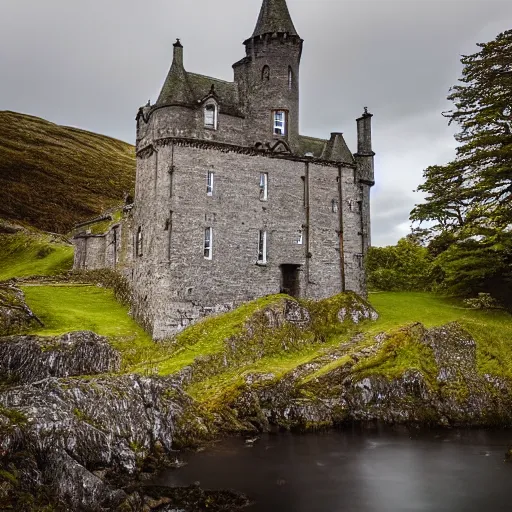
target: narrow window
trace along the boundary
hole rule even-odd
[[[337,199],[333,199],[332,202],[332,212],[334,213],[338,213],[339,209],[339,204]]]
[[[138,257],[142,257],[143,253],[143,238],[142,229],[143,228],[139,227],[137,232],[136,239],[136,256]]]
[[[173,216],[173,212],[172,209],[169,213],[169,217],[166,222],[166,231],[168,231],[167,244],[167,254],[169,262],[171,260],[172,240],[172,228]]]
[[[288,89],[291,90],[293,89],[293,71],[291,67],[289,67],[288,70]]]
[[[260,200],[263,201],[267,201],[268,199],[268,173],[261,173],[260,176]]]
[[[215,105],[211,104],[205,106],[204,111],[204,124],[206,128],[215,129],[217,128],[217,110]]]
[[[269,66],[265,65],[263,68],[262,73],[262,81],[269,81],[270,79],[270,70]]]
[[[299,245],[303,245],[303,230],[299,230],[298,233],[298,237],[297,244]]]
[[[213,234],[213,230],[211,227],[207,227],[206,229],[205,227],[204,248],[204,258],[208,260],[212,260],[213,253],[212,252]]]
[[[283,136],[286,135],[286,112],[284,111],[274,111],[274,134]]]
[[[305,176],[301,176],[301,179],[303,183],[303,194],[302,192],[303,200],[303,207],[306,208],[306,181]]]
[[[214,178],[214,172],[212,171],[208,171],[207,178],[207,195],[209,196],[213,196]]]
[[[267,232],[265,231],[259,231],[258,257],[258,263],[263,264],[267,263]]]

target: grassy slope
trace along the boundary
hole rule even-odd
[[[240,331],[246,320],[255,312],[280,297],[261,299],[220,317],[212,317],[186,330],[171,344],[154,343],[130,318],[126,309],[118,304],[109,290],[93,287],[61,286],[24,287],[29,304],[47,326],[38,333],[48,335],[59,334],[74,330],[90,329],[112,338],[112,343],[123,354],[124,370],[165,375],[174,373],[202,355],[215,353],[222,349],[222,340]],[[278,377],[339,347],[341,343],[348,341],[358,329],[367,335],[358,345],[364,345],[369,337],[383,331],[392,332],[412,322],[421,322],[428,327],[438,326],[453,321],[458,321],[474,335],[478,342],[478,358],[480,370],[512,378],[512,317],[506,312],[486,312],[462,309],[459,304],[427,293],[380,293],[371,295],[370,300],[382,315],[377,323],[366,323],[343,334],[335,334],[320,344],[312,344],[296,350],[278,352],[236,369],[229,369],[192,386],[189,390],[196,397],[213,403],[225,393],[241,384],[247,373],[272,373]],[[401,339],[399,330],[381,360],[373,361],[371,371],[394,376],[411,367],[421,368],[429,362],[423,347]],[[335,361],[329,361],[309,377],[316,377],[348,361],[348,355]]]
[[[45,328],[38,328],[35,332],[40,335],[51,336],[82,330],[90,330],[110,338],[113,345],[123,353],[124,367],[127,371],[142,360],[146,360],[149,366],[152,359],[162,356],[159,346],[154,343],[149,336],[128,314],[128,309],[117,302],[112,291],[97,286],[79,285],[48,285],[40,286],[23,286],[26,299],[29,306],[45,324]]]
[[[58,237],[29,230],[11,234],[0,234],[0,282],[14,277],[47,276],[55,275],[71,269],[73,262],[73,247]]]
[[[0,218],[18,221],[45,231],[65,233],[76,223],[95,216],[123,200],[125,193],[133,190],[135,177],[135,158],[133,146],[111,138],[77,129],[59,126],[38,118],[11,112],[0,111]]]

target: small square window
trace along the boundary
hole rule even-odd
[[[267,201],[268,199],[268,173],[261,173],[260,176],[260,200],[263,201]]]
[[[207,227],[206,229],[205,227],[204,246],[204,258],[208,260],[212,260],[213,256],[213,230],[211,227]]]
[[[286,112],[284,111],[274,111],[274,134],[283,136],[286,135]]]
[[[265,231],[259,231],[258,255],[258,263],[262,264],[266,264],[267,262],[267,232]]]
[[[214,178],[214,172],[212,171],[208,171],[207,176],[207,195],[209,196],[213,196]]]

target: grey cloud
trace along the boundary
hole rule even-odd
[[[367,104],[375,115],[374,145],[377,153],[377,184],[373,192],[374,243],[392,244],[404,231],[411,207],[421,198],[411,192],[420,183],[423,169],[432,164],[446,162],[454,156],[453,129],[448,127],[440,112],[450,107],[446,100],[449,87],[455,84],[461,70],[458,56],[476,51],[475,43],[490,40],[499,32],[510,28],[512,4],[509,0],[287,0],[295,23],[305,43],[301,76],[301,131],[306,134],[326,138],[331,131],[343,131],[351,147],[355,151],[355,119]],[[233,63],[243,56],[242,41],[252,33],[262,0],[150,0],[143,2],[132,0],[89,0],[83,3],[64,0],[0,0],[0,108],[30,113],[61,124],[77,126],[133,142],[136,110],[150,98],[155,100],[169,67],[174,39],[179,36],[185,45],[185,64],[188,70],[231,80]],[[402,198],[399,205],[391,199]]]

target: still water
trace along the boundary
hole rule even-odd
[[[244,492],[256,503],[246,510],[254,512],[425,512],[512,512],[512,463],[504,463],[504,454],[512,442],[512,431],[459,430],[418,432],[388,429],[362,430],[357,428],[353,430],[301,436],[284,434],[263,436],[251,446],[239,438],[225,440],[203,452],[186,455],[187,465],[181,469],[166,471],[158,480],[159,484],[171,486],[187,486],[199,480],[201,487],[213,489],[228,488]]]

